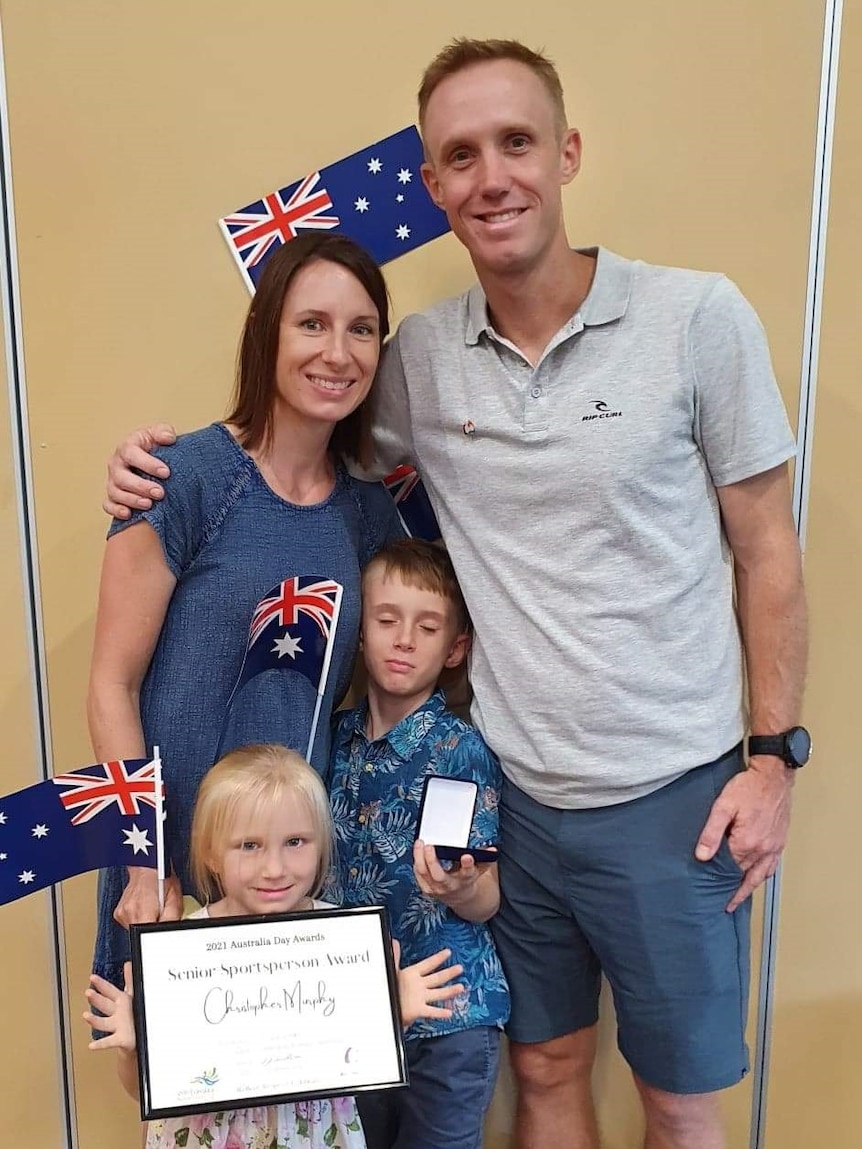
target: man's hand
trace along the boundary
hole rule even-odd
[[[174,920],[179,920],[182,913],[182,895],[178,879],[173,875],[166,879],[164,889],[164,907],[160,913],[158,895],[158,878],[155,870],[141,867],[129,867],[129,880],[114,911],[113,916],[116,922],[128,930],[129,924]]]
[[[132,986],[131,963],[124,964],[124,989],[120,990],[110,982],[95,974],[90,975],[90,987],[84,992],[90,1008],[82,1014],[85,1021],[92,1029],[106,1032],[107,1036],[90,1041],[89,1049],[116,1048],[130,1054],[135,1051],[136,1045],[132,1006]],[[92,1009],[97,1009],[99,1014],[92,1013]]]
[[[155,500],[161,499],[164,494],[163,488],[150,479],[142,478],[131,469],[135,468],[158,479],[166,479],[170,473],[169,469],[164,463],[148,453],[157,445],[170,445],[176,440],[176,432],[170,424],[158,423],[135,431],[128,435],[115,450],[107,465],[108,477],[103,508],[109,515],[121,519],[128,519],[132,509],[149,509]]]
[[[420,1018],[426,1018],[447,1020],[452,1016],[452,1010],[439,1006],[440,1002],[451,1000],[466,991],[463,984],[447,984],[463,972],[463,967],[459,964],[448,966],[444,964],[451,956],[451,950],[443,949],[415,964],[398,970],[398,986],[402,1020],[405,1027]],[[400,963],[400,944],[393,938],[393,948],[396,966]]]
[[[787,839],[790,819],[793,774],[780,759],[759,756],[750,760],[748,769],[732,777],[714,803],[695,849],[695,857],[700,861],[708,861],[716,854],[723,836],[727,836],[731,854],[746,876],[726,908],[729,913],[735,910],[763,882],[775,872]]]

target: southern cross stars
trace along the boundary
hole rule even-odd
[[[44,824],[37,824],[32,830],[32,836],[36,838],[43,838],[48,834],[49,828]]]
[[[4,812],[0,812],[0,825],[5,824],[7,820],[7,816]]]
[[[405,224],[401,224],[396,229],[396,237],[402,240],[406,240],[410,235],[410,228]]]
[[[363,213],[369,209],[369,202],[367,198],[363,197],[358,197],[355,202],[355,209],[361,213]]]
[[[279,659],[287,654],[294,660],[298,653],[303,653],[299,638],[293,638],[287,631],[282,639],[276,639],[271,652],[278,654]]]
[[[33,882],[35,878],[35,872],[31,870],[26,870],[17,876],[20,883],[29,884]]]
[[[373,157],[368,161],[368,171],[372,174],[377,174],[381,172],[382,168],[382,164],[379,158]]]
[[[406,184],[410,182],[412,178],[412,173],[409,169],[401,168],[397,176],[399,183]]]

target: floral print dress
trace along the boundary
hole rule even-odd
[[[213,1149],[365,1149],[366,1144],[353,1098],[335,1098],[163,1119],[150,1123],[145,1149],[174,1149],[178,1147]]]

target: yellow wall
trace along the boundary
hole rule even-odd
[[[785,861],[776,981],[776,1005],[767,1125],[767,1149],[806,1149],[815,1143],[834,1149],[855,1149],[860,1145],[859,1086],[862,1069],[862,898],[859,891],[858,821],[862,798],[857,731],[859,707],[859,654],[862,647],[862,608],[858,594],[862,563],[862,512],[859,502],[862,425],[862,290],[859,270],[862,265],[862,116],[862,2],[854,0],[845,6],[840,65],[820,360],[805,567],[811,615],[812,651],[806,711],[815,736],[816,759],[796,786],[793,836]]]
[[[98,510],[106,452],[124,429],[163,416],[188,429],[220,414],[228,392],[236,336],[247,297],[215,225],[220,216],[255,197],[411,122],[418,75],[433,52],[453,34],[514,36],[548,49],[561,67],[570,115],[585,135],[584,171],[565,198],[572,242],[607,246],[654,261],[725,269],[752,299],[767,325],[780,384],[794,414],[801,343],[823,7],[813,0],[729,0],[718,6],[682,0],[606,0],[602,5],[443,0],[428,6],[377,0],[332,0],[326,32],[281,0],[0,0],[7,70],[36,498],[55,763],[59,770],[90,760],[82,703],[105,521]],[[72,1005],[80,1144],[85,1149],[103,1149],[128,1142],[135,1110],[112,1083],[109,1058],[88,1054],[78,998]],[[449,236],[393,264],[386,270],[399,316],[470,282],[470,263]],[[2,1094],[46,1097],[44,1120],[58,1107],[50,1017],[30,1022],[33,1056],[24,1064],[19,1043],[0,1048]],[[597,1079],[606,1149],[631,1149],[640,1121],[606,1021]],[[85,985],[93,925],[93,879],[83,877],[66,888],[69,977],[76,992]],[[3,932],[14,926],[29,954],[48,946],[40,897],[3,912]],[[0,652],[0,713],[24,713],[19,654],[12,640]],[[489,1145],[507,1145],[512,1094],[505,1076],[490,1121]],[[748,1093],[744,1086],[727,1099],[732,1147],[747,1145]],[[0,948],[3,991],[17,982],[20,958]],[[19,1126],[16,1108],[0,1105],[0,1141]],[[812,981],[829,979],[826,951],[814,969],[800,958]],[[20,751],[26,775],[34,753],[29,746]]]

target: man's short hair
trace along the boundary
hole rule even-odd
[[[468,611],[449,555],[442,545],[412,538],[399,540],[385,546],[367,563],[363,571],[363,583],[372,569],[382,568],[384,579],[394,575],[406,585],[434,593],[449,601],[452,608],[452,621],[456,624],[457,633],[469,633],[471,626]]]
[[[475,64],[499,60],[511,60],[525,65],[537,75],[544,85],[553,103],[560,133],[566,130],[567,122],[562,85],[554,63],[540,51],[534,51],[516,40],[498,39],[479,40],[461,37],[454,39],[441,50],[425,70],[418,94],[418,103],[420,128],[424,127],[424,120],[428,103],[435,89],[447,77]]]

